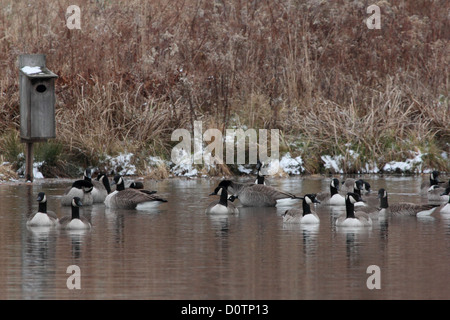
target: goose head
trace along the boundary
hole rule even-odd
[[[223,180],[219,183],[218,187],[223,187],[227,188],[231,186],[232,182],[231,180]]]
[[[330,183],[331,187],[336,188],[338,191],[339,189],[339,180],[337,178],[333,178]]]
[[[378,197],[379,199],[386,198],[387,198],[387,192],[384,188],[380,188],[378,192]]]
[[[316,199],[316,194],[306,194],[303,198],[305,202],[309,205],[314,204],[312,203],[316,203],[320,204],[320,201]]]
[[[359,185],[360,190],[366,190],[364,191],[369,192],[371,191],[371,187],[369,183],[366,181],[362,179],[358,180],[357,182]]]
[[[88,169],[85,169],[83,176],[84,180],[91,181],[92,177],[92,172],[90,168],[86,168]]]
[[[125,184],[122,176],[120,175],[115,175],[113,180],[111,184],[111,185],[115,185],[117,186],[116,189],[118,191],[124,190],[125,188]]]
[[[354,204],[357,202],[364,202],[360,195],[359,194],[352,192],[348,192],[346,196],[346,202],[348,201],[349,203]]]
[[[38,194],[37,201],[40,203],[45,203],[47,201],[46,196],[44,192],[39,192]]]
[[[77,208],[81,207],[82,205],[81,199],[78,197],[74,197],[72,200],[71,205],[72,207]]]

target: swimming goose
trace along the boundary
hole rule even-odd
[[[111,189],[108,177],[105,173],[99,173],[95,181],[90,181],[94,184],[93,185],[92,195],[94,204],[95,203],[103,203],[107,195],[111,193]]]
[[[141,182],[137,182],[133,181],[129,184],[128,188],[136,189],[144,193],[150,194],[154,194],[158,192],[152,190],[152,191],[144,189],[144,184]]]
[[[440,206],[439,211],[442,214],[450,214],[450,196],[449,199],[447,203]],[[447,197],[450,193],[450,186],[446,188],[445,192],[440,195],[442,196],[447,195]]]
[[[450,180],[449,183],[444,186],[439,186],[439,184],[432,185],[428,190],[427,193],[427,197],[429,201],[442,202],[448,202],[449,198],[449,194],[445,194],[446,189],[450,184]]]
[[[206,214],[238,214],[239,212],[235,205],[231,203],[228,203],[228,195],[227,191],[225,187],[217,187],[211,195],[220,195],[220,199],[219,201],[215,201],[209,204],[205,211]]]
[[[80,212],[79,208],[83,205],[79,197],[74,197],[71,202],[71,206],[72,210],[71,212],[71,216],[66,216],[60,219],[59,224],[59,228],[69,230],[76,230],[89,229],[91,228],[91,224],[86,217],[80,215]]]
[[[58,224],[58,219],[55,213],[51,211],[47,211],[47,200],[46,196],[44,192],[39,192],[38,195],[37,200],[39,204],[38,212],[32,214],[29,218],[26,223],[27,226],[52,226]]]
[[[367,213],[360,211],[355,211],[355,203],[363,201],[360,195],[355,193],[349,192],[346,196],[346,212],[337,218],[336,222],[336,226],[341,227],[368,227],[372,226],[372,220]]]
[[[131,209],[135,209],[138,205],[146,203],[160,203],[168,201],[154,194],[150,194],[145,190],[129,188],[125,188],[125,184],[122,176],[116,175],[114,179],[112,184],[116,184],[116,190],[111,193],[106,197],[104,202],[107,208],[112,208]]]
[[[255,184],[261,184],[266,185],[265,181],[265,177],[264,175],[260,175],[260,171],[262,166],[262,164],[258,159],[257,161],[256,169],[257,171],[257,177],[255,181]]]
[[[316,212],[311,210],[311,204],[318,203],[322,203],[316,199],[316,194],[307,194],[303,197],[302,206],[303,210],[299,209],[294,209],[286,210],[283,216],[283,223],[295,223],[312,224],[316,224],[320,223],[320,219]]]
[[[397,203],[393,205],[388,205],[388,192],[384,189],[380,189],[379,192],[381,194],[380,203],[380,214],[387,214],[391,216],[426,216],[430,215],[435,211],[438,206],[431,204],[419,204],[404,202]]]
[[[376,205],[372,204],[368,206],[362,207],[358,207],[358,211],[364,212],[369,215],[369,217],[373,220],[378,219],[382,217],[385,217],[386,211],[383,207],[382,209],[381,200],[384,197],[385,191],[384,189],[379,189],[378,193],[376,198],[378,202]],[[371,199],[372,202],[375,199]]]
[[[138,181],[132,181],[129,185],[128,187],[130,188],[139,189],[144,189],[144,184],[142,182]],[[153,192],[153,193],[157,193],[155,192],[157,191]]]
[[[338,193],[339,189],[339,181],[337,178],[333,178],[330,183],[330,192],[321,192],[317,193],[316,198],[323,204],[340,206],[344,206],[345,204],[345,197]]]
[[[76,180],[72,185],[72,186],[67,189],[66,193],[62,196],[61,201],[61,205],[66,206],[71,206],[73,198],[76,197],[80,198],[84,206],[88,206],[93,204],[93,198],[92,194],[93,186],[92,182],[85,180]]]
[[[234,182],[230,180],[224,180],[219,183],[218,187],[219,186],[227,188],[227,192],[232,195],[231,199],[238,198],[243,206],[256,207],[265,207],[276,206],[277,200],[286,199],[302,199],[291,193],[282,191],[281,191],[273,187],[265,185],[259,184],[246,184],[242,183]]]
[[[354,204],[355,207],[363,207],[367,206],[366,202],[363,199],[361,194],[361,190],[364,189],[364,185],[363,180],[357,180],[350,178],[348,179],[346,179],[345,183],[346,187],[344,188],[348,189],[351,181],[353,184],[353,188],[351,191],[346,192],[347,195],[350,192],[350,193],[354,193],[358,194],[361,201],[359,201],[355,203]],[[342,190],[340,190],[341,195],[342,194]]]
[[[260,175],[258,171],[257,176],[257,177],[255,181],[255,184],[259,184],[266,185],[265,178],[265,176]]]
[[[438,185],[439,183],[438,177],[439,175],[439,171],[433,170],[430,174],[429,180],[427,181],[423,181],[421,185],[421,193],[423,194],[427,194],[429,189],[434,185]]]
[[[370,193],[371,191],[371,185],[366,181],[362,179],[360,179],[355,182],[361,187],[359,188],[362,192],[366,193]]]

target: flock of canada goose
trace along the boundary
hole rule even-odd
[[[139,182],[132,182],[125,188],[125,182],[122,176],[116,175],[111,183],[105,173],[99,173],[96,180],[92,180],[92,172],[89,168],[84,171],[83,179],[74,181],[71,186],[67,189],[61,198],[61,206],[71,206],[71,215],[58,219],[55,213],[47,210],[47,199],[44,192],[39,193],[37,199],[39,205],[38,212],[32,214],[27,221],[27,226],[31,227],[36,226],[55,226],[62,229],[87,229],[91,228],[91,224],[86,217],[80,215],[79,207],[92,205],[95,203],[104,203],[106,207],[110,208],[127,209],[134,209],[140,204],[149,202],[154,203],[158,203],[167,202],[167,200],[157,195],[155,191],[151,191],[143,189],[143,184]],[[111,185],[116,185],[116,189],[112,192]]]
[[[429,180],[424,182],[421,187],[422,196],[426,194],[429,202],[425,204],[419,204],[403,202],[390,205],[388,201],[388,192],[384,189],[380,189],[376,195],[370,192],[370,184],[361,179],[348,178],[341,183],[335,177],[330,180],[329,191],[324,191],[317,193],[310,193],[300,196],[280,190],[272,186],[267,185],[264,176],[260,175],[261,164],[258,160],[256,181],[249,183],[243,183],[230,180],[222,180],[209,196],[217,195],[220,199],[210,203],[205,210],[205,214],[230,215],[239,214],[239,207],[233,203],[237,198],[241,205],[247,207],[273,207],[285,199],[302,200],[302,206],[286,210],[282,216],[284,223],[318,224],[321,220],[313,208],[315,204],[345,207],[345,212],[335,220],[336,227],[364,227],[371,226],[374,219],[391,216],[426,216],[437,213],[450,214],[450,180],[446,183],[438,180],[439,172],[435,171],[431,172]],[[55,226],[62,229],[90,229],[91,225],[87,218],[80,214],[80,207],[92,205],[96,203],[103,203],[107,208],[126,209],[135,209],[138,205],[151,203],[156,204],[167,202],[165,198],[158,196],[156,191],[145,190],[142,183],[136,182],[130,182],[127,186],[123,177],[116,174],[110,184],[107,174],[99,173],[94,181],[89,168],[84,171],[83,179],[74,181],[61,198],[61,206],[71,206],[71,215],[58,219],[55,213],[47,210],[47,199],[44,192],[39,193],[37,199],[39,205],[38,212],[34,213],[28,218],[27,226]],[[112,185],[116,186],[113,192]]]
[[[287,209],[282,216],[284,223],[318,224],[321,220],[312,207],[316,204],[335,206],[340,206],[346,210],[335,221],[336,227],[367,227],[372,225],[374,219],[392,216],[427,216],[437,213],[450,214],[450,181],[445,183],[438,180],[439,172],[435,171],[431,172],[429,181],[424,182],[421,187],[421,194],[426,195],[429,201],[425,204],[402,202],[390,205],[388,201],[388,192],[382,187],[375,196],[371,191],[369,182],[359,179],[348,178],[340,184],[338,178],[331,178],[329,190],[317,193],[309,193],[302,196],[298,196],[292,193],[283,191],[266,184],[264,178],[260,173],[261,165],[258,161],[257,170],[257,180],[253,183],[241,183],[230,180],[222,180],[211,195],[220,195],[220,200],[212,202],[206,209],[206,214],[236,214],[240,210],[232,203],[238,198],[242,206],[251,207],[272,207],[284,199],[302,199],[302,207]]]

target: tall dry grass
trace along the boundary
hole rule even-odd
[[[0,0],[0,61],[4,76],[0,80],[0,134],[7,128],[18,128],[19,110],[17,58],[20,53],[46,53],[48,67],[57,74],[57,139],[68,151],[90,163],[99,162],[102,155],[128,150],[142,155],[151,154],[169,156],[171,147],[170,134],[176,128],[191,128],[194,120],[201,120],[220,129],[244,125],[249,128],[279,128],[286,142],[285,149],[304,156],[309,172],[320,172],[320,156],[324,154],[347,154],[349,146],[361,154],[360,163],[370,159],[382,164],[391,160],[403,160],[414,147],[433,155],[428,165],[441,170],[450,170],[448,162],[440,156],[443,151],[450,153],[449,104],[449,2],[444,0],[394,1],[376,1],[381,10],[381,30],[369,30],[365,25],[367,1],[245,1],[163,0],[145,1],[78,1],[81,11],[81,30],[69,30],[65,23],[66,9],[73,1],[49,1],[15,2]],[[357,171],[358,167],[350,167],[348,172]]]

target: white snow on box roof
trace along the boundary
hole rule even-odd
[[[29,74],[34,74],[42,72],[41,68],[37,66],[33,67],[27,66],[25,66],[21,69],[24,73]]]

